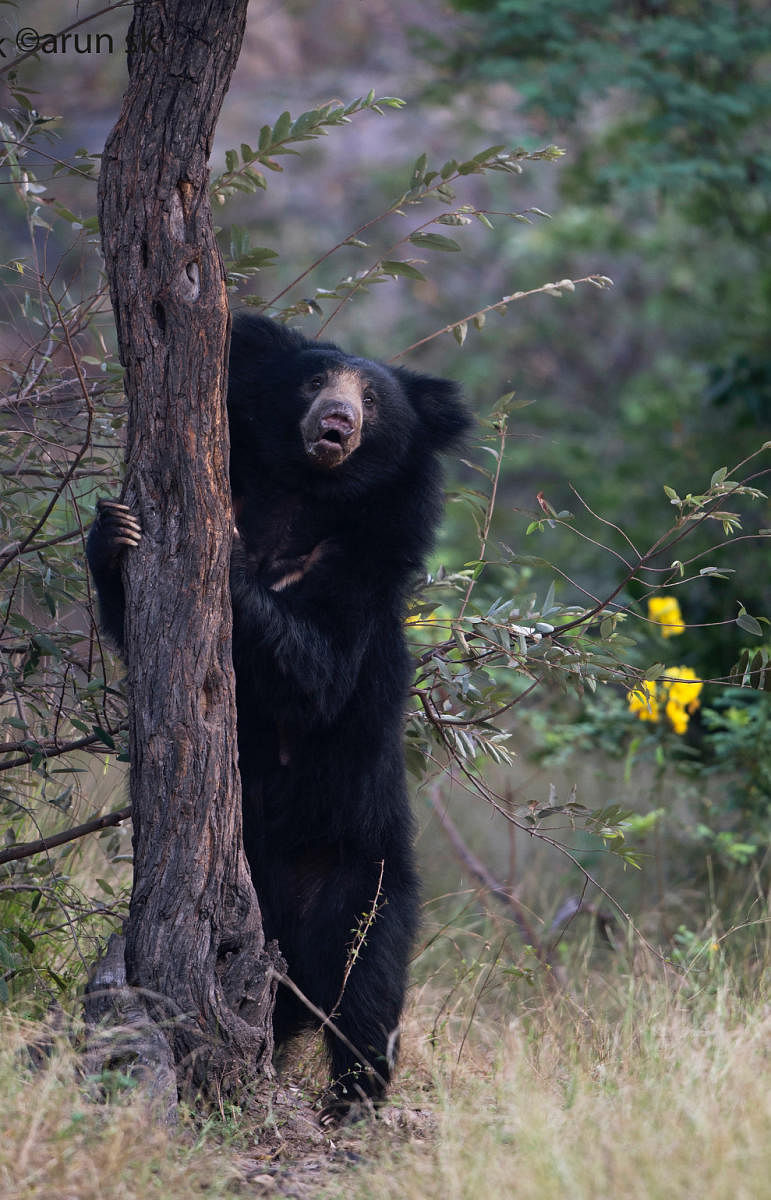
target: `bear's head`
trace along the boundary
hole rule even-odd
[[[458,442],[471,423],[456,383],[346,354],[332,343],[316,342],[267,318],[244,313],[235,318],[231,335],[229,405],[231,432],[232,473],[235,479],[272,461],[301,476],[307,485],[332,486],[356,489],[392,477],[417,457],[424,460]]]

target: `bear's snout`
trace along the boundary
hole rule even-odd
[[[323,437],[332,434],[338,434],[343,438],[349,438],[357,429],[357,415],[354,409],[347,405],[337,405],[329,408],[322,413],[319,420],[319,428]]]
[[[330,395],[331,388],[324,388],[314,401],[301,424],[301,431],[306,452],[319,466],[329,469],[340,465],[360,444],[363,412],[360,397],[342,397],[338,394]]]

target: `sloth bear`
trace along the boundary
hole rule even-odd
[[[261,907],[266,939],[277,939],[293,982],[335,1025],[324,1030],[334,1078],[326,1113],[337,1120],[359,1103],[381,1099],[395,1061],[410,951],[417,924],[418,886],[412,848],[413,832],[403,761],[403,712],[412,669],[403,634],[405,599],[430,547],[443,507],[439,453],[457,444],[471,424],[456,383],[348,355],[331,343],[316,342],[263,316],[241,315],[234,320],[230,350],[228,403],[235,530],[231,566],[239,762],[242,783],[244,845]],[[125,506],[103,500],[88,540],[88,558],[98,591],[103,626],[122,646],[123,596],[119,570],[120,555],[141,536],[140,525]],[[280,987],[274,1018],[276,1044],[318,1020],[287,987]]]

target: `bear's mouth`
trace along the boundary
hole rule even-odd
[[[309,455],[320,467],[331,468],[338,466],[348,455],[349,451],[346,438],[337,430],[329,430],[305,446]]]
[[[317,465],[325,469],[331,469],[341,464],[359,445],[361,433],[361,416],[350,404],[336,400],[322,400],[322,404],[316,402],[301,425],[306,452]]]

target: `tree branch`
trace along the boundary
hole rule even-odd
[[[0,865],[13,861],[31,857],[103,829],[117,825],[131,817],[131,804],[120,809],[93,819],[59,833],[24,843],[19,843],[0,852]]]

